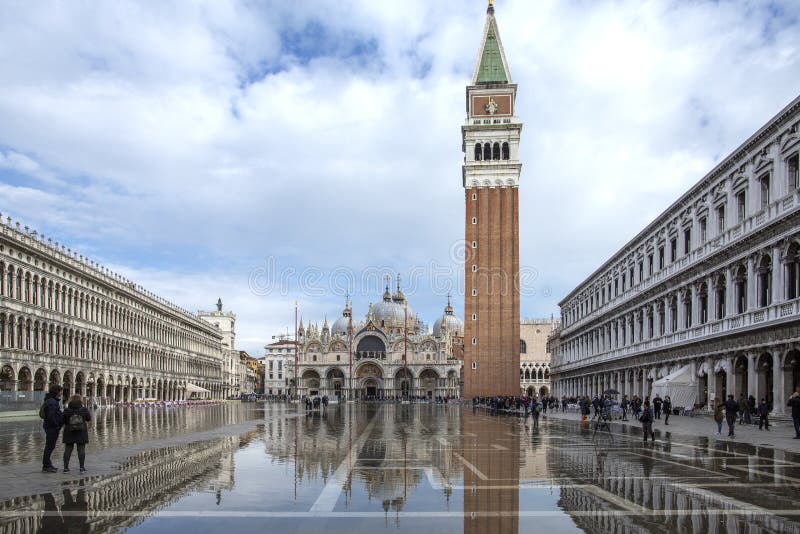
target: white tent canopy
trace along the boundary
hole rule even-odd
[[[696,401],[697,391],[692,365],[685,365],[666,376],[653,382],[652,389],[652,394],[653,398],[658,394],[662,399],[666,396],[670,396],[673,408],[693,408]]]
[[[186,389],[187,393],[191,394],[192,393],[210,393],[210,391],[206,389],[191,383],[187,383],[186,385]]]

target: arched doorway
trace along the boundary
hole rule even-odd
[[[395,389],[395,395],[405,398],[415,394],[414,389],[414,377],[410,369],[403,367],[396,372],[394,379]]]
[[[337,400],[341,400],[344,387],[344,374],[342,370],[338,368],[331,368],[326,375],[328,392],[332,394]]]
[[[715,374],[715,383],[716,401],[723,402],[727,397],[727,384],[728,374],[726,370],[728,368],[721,366],[717,366]]]
[[[75,393],[84,396],[86,395],[85,389],[85,378],[83,372],[78,372],[75,376]]]
[[[69,399],[70,396],[74,394],[72,371],[65,371],[63,377],[63,399]]]
[[[533,397],[535,394],[535,390],[533,386],[529,386],[526,391],[526,395],[529,397]]]
[[[25,366],[19,370],[17,380],[17,391],[31,391],[32,389],[33,381],[30,369]]]
[[[540,398],[543,398],[548,396],[549,395],[549,391],[547,386],[542,386],[540,389],[539,394],[540,392]]]
[[[419,380],[420,388],[425,396],[430,399],[439,394],[438,389],[439,374],[433,369],[425,369],[420,373]]]
[[[369,362],[361,365],[356,370],[356,377],[359,382],[360,394],[364,399],[373,399],[382,397],[384,393],[382,389],[383,375],[381,368],[377,364]]]
[[[4,365],[0,371],[0,391],[14,391],[15,379],[13,368],[9,365]]]
[[[320,383],[320,376],[316,371],[312,370],[307,370],[302,374],[303,385],[305,390],[305,394],[311,396],[319,395]]]
[[[47,387],[47,374],[44,368],[38,368],[34,376],[33,387],[34,385],[34,391],[46,391]]]
[[[372,400],[378,398],[379,386],[377,379],[373,378],[368,378],[362,381],[363,395],[365,400]]]

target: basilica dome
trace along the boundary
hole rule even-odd
[[[415,323],[415,317],[410,306],[408,306],[405,297],[400,290],[398,280],[398,285],[397,292],[392,296],[387,285],[382,301],[375,304],[371,307],[372,317],[376,324],[383,327],[403,327],[407,317],[407,323],[410,329]]]
[[[343,335],[348,333],[348,329],[350,322],[350,318],[344,316],[337,319],[334,323],[331,331],[333,335]]]
[[[460,337],[463,336],[463,322],[454,313],[453,309],[450,304],[450,300],[448,296],[448,303],[444,310],[444,314],[435,321],[433,329],[433,334],[435,335],[439,333],[444,325],[449,330],[451,335]]]

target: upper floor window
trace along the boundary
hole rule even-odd
[[[654,271],[653,259],[653,254],[649,254],[648,257],[648,275],[652,275]]]
[[[670,258],[671,262],[674,262],[677,258],[677,238],[672,238],[670,241]]]
[[[658,269],[660,270],[664,268],[665,256],[665,251],[663,246],[660,246],[658,250]]]
[[[718,206],[716,211],[717,219],[717,228],[719,235],[725,231],[725,204]]]
[[[495,160],[500,160],[501,158],[501,153],[500,144],[498,143],[494,143],[493,148],[493,155],[492,159]]]
[[[737,223],[743,222],[746,216],[746,195],[745,191],[742,191],[736,195],[737,207]]]
[[[795,189],[800,188],[800,175],[798,169],[800,166],[800,154],[796,153],[787,159],[787,175],[788,179],[789,187]]]
[[[691,229],[687,228],[684,231],[684,254],[688,254],[691,250]]]
[[[760,179],[760,206],[763,211],[768,206],[770,202],[770,175],[765,173]]]
[[[634,284],[634,268],[632,265],[629,270],[629,278],[630,286],[632,287]]]
[[[510,153],[509,144],[505,141],[502,145],[502,159],[505,160],[509,160],[510,158]]]
[[[525,341],[521,339],[520,340],[520,353],[524,354],[527,353],[527,346]]]
[[[703,218],[701,218],[699,222],[700,232],[700,238],[701,244],[705,242],[707,238],[707,220],[704,216]]]
[[[484,160],[490,160],[491,158],[491,144],[487,142],[487,143],[484,144],[483,157]]]
[[[474,149],[474,158],[477,162],[482,160],[482,147],[480,143],[476,143]]]
[[[643,261],[640,261],[638,264],[639,278],[640,281],[644,279],[644,265]]]

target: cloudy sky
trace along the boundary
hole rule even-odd
[[[237,2],[2,2],[0,17],[0,210],[189,309],[211,309],[218,296],[238,317],[238,346],[258,356],[271,336],[293,326],[293,301],[298,299],[304,319],[337,318],[349,288],[359,315],[380,296],[383,275],[399,272],[413,308],[432,324],[452,290],[457,313],[463,308],[461,266],[456,262],[464,228],[460,127],[465,115],[464,88],[472,73],[485,16],[485,3],[479,0],[270,0]],[[521,151],[521,262],[528,273],[521,315],[550,317],[563,296],[797,94],[800,87],[800,3],[793,1],[562,1],[497,0],[496,14],[512,76],[519,85],[517,112],[525,123]]]

